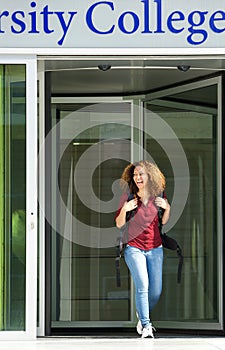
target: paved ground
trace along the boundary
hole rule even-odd
[[[110,338],[90,337],[79,337],[63,338],[60,337],[56,338],[39,338],[34,341],[16,342],[8,341],[0,341],[0,350],[121,350],[119,349],[126,350],[225,350],[225,337],[209,337],[211,338],[203,337],[165,337],[153,339],[146,339],[123,337],[119,338],[114,337]]]

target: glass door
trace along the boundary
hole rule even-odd
[[[121,263],[121,273],[122,287],[117,289],[115,271],[116,241],[119,233],[115,227],[114,219],[121,193],[119,182],[123,169],[131,160],[131,123],[132,107],[131,102],[125,102],[121,99],[104,101],[104,99],[91,103],[79,101],[71,103],[65,102],[61,99],[53,98],[51,107],[52,121],[51,130],[47,137],[46,144],[47,149],[51,149],[51,162],[46,170],[51,176],[51,187],[47,201],[51,203],[51,209],[47,218],[49,225],[51,260],[51,334],[57,333],[58,330],[66,332],[70,329],[78,329],[86,327],[99,327],[103,328],[124,327],[131,325],[132,318],[130,277],[125,262]]]
[[[164,285],[162,296],[152,315],[155,326],[160,328],[220,330],[223,326],[222,312],[223,308],[223,294],[222,235],[222,209],[221,166],[222,162],[221,151],[221,78],[216,78],[149,95],[144,102],[144,146],[149,155],[153,158],[164,172],[167,178],[167,195],[172,205],[171,219],[165,228],[179,243],[183,249],[184,261],[181,284],[177,284],[177,272],[178,260],[173,251],[165,251],[165,257],[163,281]]]
[[[36,141],[36,107],[36,83],[35,79],[36,73],[36,61],[32,59],[17,60],[14,58],[6,64],[0,62],[0,195],[0,303],[0,340],[27,339],[34,339],[36,335],[36,257],[37,246],[36,241],[36,206],[37,202],[36,189],[36,174],[37,170],[36,163],[37,156]]]

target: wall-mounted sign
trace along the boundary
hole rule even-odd
[[[0,48],[55,48],[59,47],[70,48],[157,48],[224,47],[225,37],[225,2],[220,0],[119,0],[100,1],[90,0],[38,0],[34,1],[22,0],[1,0],[0,7]]]

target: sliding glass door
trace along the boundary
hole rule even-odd
[[[170,222],[165,228],[179,243],[183,249],[184,261],[181,284],[177,284],[177,274],[178,260],[175,252],[165,251],[164,280],[163,293],[160,302],[154,310],[152,317],[157,327],[183,329],[222,329],[222,268],[222,249],[221,162],[221,82],[218,78],[169,90],[148,96],[144,104],[144,145],[146,150],[165,173],[167,180],[167,195],[172,205],[171,217]]]

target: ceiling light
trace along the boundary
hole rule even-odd
[[[190,68],[190,66],[188,65],[179,65],[177,66],[178,70],[179,70],[183,72],[187,72]]]
[[[111,65],[104,64],[102,65],[98,65],[99,70],[104,71],[109,71],[107,70],[111,69]]]

